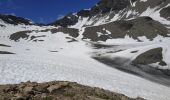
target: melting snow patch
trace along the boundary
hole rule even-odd
[[[147,0],[140,0],[140,2],[147,2]]]
[[[163,24],[168,25],[170,25],[170,21],[169,21],[166,19],[160,16],[160,13],[161,9],[164,9],[162,8],[158,10],[157,11],[158,7],[152,8],[148,7],[146,11],[145,11],[139,16],[148,16],[152,18],[157,21],[158,21]]]

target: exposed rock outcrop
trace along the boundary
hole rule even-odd
[[[27,83],[23,83],[14,85],[0,85],[0,100],[39,100],[145,100],[139,97],[135,99],[131,98],[130,98],[124,95],[112,92],[98,88],[95,88],[81,85],[76,83],[70,82],[55,82],[41,83],[29,82],[25,82]]]

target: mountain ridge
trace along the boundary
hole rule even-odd
[[[76,13],[70,14],[65,16],[64,18],[52,23],[52,25],[58,25],[66,27],[73,25],[82,21],[87,18],[86,24],[83,25],[87,26],[91,25],[89,26],[99,25],[102,23],[106,23],[115,21],[125,19],[125,20],[142,16],[148,16],[153,17],[153,19],[161,22],[163,20],[160,20],[161,17],[167,18],[167,20],[169,24],[170,22],[168,20],[170,19],[168,18],[167,17],[169,12],[168,3],[169,5],[170,1],[166,0],[155,0],[157,1],[151,0],[147,0],[143,2],[142,0],[133,0],[135,1],[127,0],[121,0],[123,1],[115,0],[101,0],[99,3],[88,10],[82,10]],[[156,18],[154,18],[154,12],[158,16],[157,12],[161,14],[159,19]],[[69,23],[64,23],[65,20],[69,21]],[[166,23],[162,22],[163,24],[167,24]],[[93,15],[93,12],[97,12],[95,13]],[[95,9],[99,9],[100,10],[95,10]],[[151,12],[148,11],[151,10]],[[151,14],[152,12],[153,14],[153,15]],[[72,20],[73,19],[75,20]]]

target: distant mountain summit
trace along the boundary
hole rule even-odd
[[[96,16],[100,14],[105,14],[111,11],[117,11],[117,12],[125,8],[130,5],[130,2],[127,0],[101,0],[101,1],[91,8],[89,9],[85,9],[81,10],[75,14],[69,14],[67,15],[63,18],[51,24],[56,25],[60,25],[65,27],[70,25],[74,25],[79,21],[79,17],[89,17],[89,19]]]
[[[20,17],[19,17],[12,15],[6,15],[0,14],[0,20],[1,20],[6,23],[9,24],[17,25],[21,24],[28,25],[32,25],[33,23],[31,20]]]
[[[142,16],[148,16],[154,19],[155,20],[162,22],[163,24],[167,24],[170,23],[170,17],[169,19],[170,9],[169,5],[170,1],[170,0],[102,0],[94,6],[89,9],[83,9],[76,13],[66,15],[66,16],[61,19],[56,21],[57,22],[52,23],[52,25],[59,25],[65,27],[69,26],[73,26],[79,23],[83,23],[84,26],[89,26],[98,25],[114,21],[121,20],[128,20],[134,18],[136,18]],[[158,17],[155,17],[156,16]],[[81,26],[82,28],[82,25]]]

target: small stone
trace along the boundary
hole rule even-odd
[[[44,85],[38,86],[36,86],[34,90],[37,92],[42,93],[47,93],[48,92],[47,88],[50,86],[45,84]]]
[[[51,93],[55,91],[61,87],[57,85],[53,85],[47,88],[47,90]]]
[[[52,93],[59,89],[68,85],[68,82],[59,82],[58,84],[52,85],[46,89],[50,92],[51,93]]]
[[[47,96],[47,94],[43,93],[42,93],[41,97],[44,98],[48,97]]]
[[[146,100],[140,97],[137,97],[136,100]]]
[[[23,90],[24,93],[29,94],[33,94],[33,87],[25,87]]]
[[[25,100],[24,96],[21,94],[17,93],[16,95],[15,93],[15,99],[13,100]]]
[[[2,91],[5,93],[12,93],[17,91],[17,86],[15,84],[14,86],[10,86],[6,87],[7,88]]]

